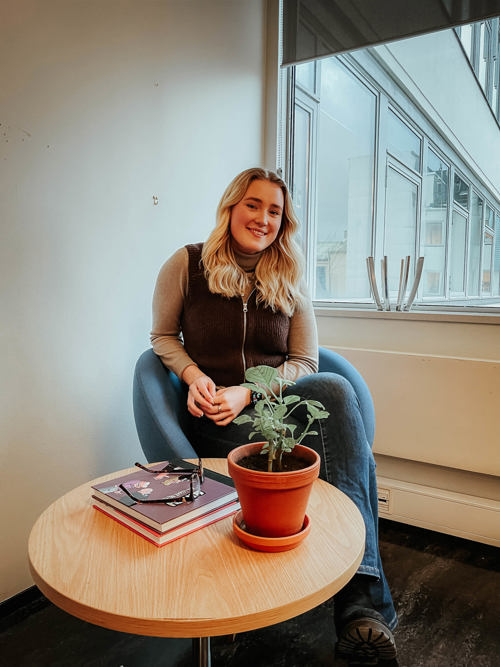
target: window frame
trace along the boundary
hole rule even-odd
[[[301,107],[304,112],[309,114],[311,131],[308,140],[309,146],[308,155],[309,159],[307,164],[306,173],[306,178],[309,184],[305,214],[306,219],[304,232],[302,235],[302,245],[306,260],[307,281],[313,290],[315,287],[314,254],[314,238],[316,227],[316,176],[315,171],[312,166],[316,157],[317,143],[317,109],[312,103],[302,88],[301,90],[295,92],[294,101],[294,128],[296,121],[296,106]],[[293,178],[291,188],[291,194],[293,199],[295,187],[295,170],[293,167]]]

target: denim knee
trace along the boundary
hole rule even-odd
[[[292,393],[299,393],[306,398],[320,401],[328,411],[328,404],[333,408],[349,409],[351,406],[355,409],[360,410],[359,400],[350,382],[342,376],[331,372],[322,372],[306,376],[297,381],[296,385],[288,390]]]

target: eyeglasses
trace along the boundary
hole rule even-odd
[[[135,465],[142,470],[151,474],[156,475],[163,473],[167,473],[170,475],[178,475],[179,481],[189,479],[189,488],[185,492],[168,497],[151,499],[143,498],[139,498],[128,490],[123,483],[118,485],[120,489],[135,502],[145,504],[177,502],[191,502],[201,494],[201,486],[204,481],[204,472],[201,458],[199,458],[197,466],[189,469],[178,467],[170,463],[160,469],[154,469],[148,468],[141,464],[136,462]]]

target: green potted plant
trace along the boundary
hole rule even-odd
[[[302,534],[305,525],[307,504],[313,482],[319,476],[320,458],[315,451],[301,444],[307,435],[317,434],[312,428],[313,423],[330,415],[320,402],[301,398],[283,390],[296,383],[278,377],[277,369],[267,366],[257,366],[246,370],[244,386],[261,397],[255,404],[255,416],[241,415],[233,421],[237,424],[252,423],[254,429],[249,437],[259,436],[262,441],[239,446],[228,454],[228,470],[235,483],[239,498],[246,532],[265,538],[278,538]],[[301,405],[307,410],[307,421],[299,434],[296,425],[288,422],[289,418]]]

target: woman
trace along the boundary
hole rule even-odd
[[[241,386],[246,368],[261,364],[275,366],[282,377],[295,381],[292,393],[321,401],[331,415],[320,424],[319,434],[308,439],[308,444],[321,455],[321,477],[339,488],[352,498],[363,515],[367,533],[365,555],[357,574],[335,598],[335,616],[340,653],[362,657],[390,659],[397,653],[391,631],[398,621],[383,572],[378,549],[375,465],[365,432],[357,398],[349,382],[333,373],[318,373],[318,341],[312,303],[303,284],[303,261],[294,239],[298,224],[285,182],[272,172],[254,167],[239,174],[225,190],[217,210],[216,225],[206,243],[186,246],[175,253],[161,269],[154,294],[152,343],[155,353],[187,386],[187,407],[191,423],[190,440],[199,456],[225,457],[230,449],[245,441],[245,427],[232,424],[234,418],[245,410],[252,410],[256,396]]]

